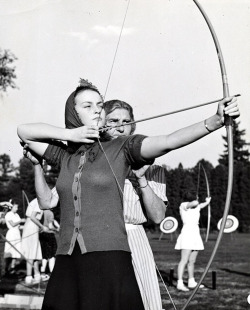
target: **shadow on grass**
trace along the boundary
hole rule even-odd
[[[250,277],[250,273],[238,271],[226,268],[220,268],[220,270],[231,273],[240,275],[248,277]]]

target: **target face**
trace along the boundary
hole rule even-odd
[[[161,223],[160,226],[160,230],[164,233],[171,233],[175,231],[177,229],[178,225],[178,221],[173,217],[169,217],[165,218]]]
[[[227,218],[225,225],[224,232],[225,233],[230,233],[234,231],[238,228],[239,224],[239,222],[237,218],[236,217],[232,215],[228,215]],[[218,230],[220,230],[222,219],[220,219],[217,226]]]

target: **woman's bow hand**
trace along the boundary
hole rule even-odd
[[[235,97],[227,97],[225,98],[219,102],[218,107],[217,114],[219,117],[221,121],[221,124],[224,124],[225,115],[228,116],[233,117],[234,119],[240,116],[239,107],[238,108],[237,98]]]
[[[209,203],[210,203],[211,199],[211,197],[206,197],[206,202]]]

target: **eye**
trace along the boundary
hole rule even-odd
[[[124,120],[123,123],[130,123],[132,121],[130,120]]]

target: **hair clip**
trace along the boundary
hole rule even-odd
[[[80,78],[79,85],[81,87],[87,87],[98,90],[96,86],[95,86],[90,82],[86,79],[87,80]]]

